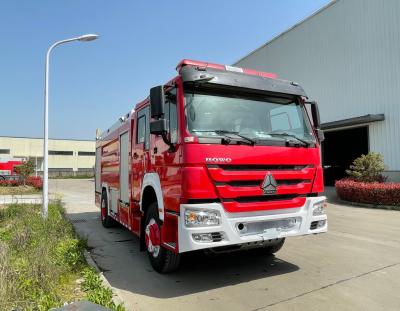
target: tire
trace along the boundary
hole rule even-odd
[[[256,249],[256,250],[259,254],[268,255],[272,255],[277,252],[283,247],[285,240],[285,238],[283,238],[275,244],[260,248]]]
[[[116,223],[114,219],[109,216],[108,209],[108,204],[107,195],[105,191],[102,192],[101,202],[101,206],[100,213],[102,225],[106,228],[110,228],[114,226],[115,226]]]
[[[0,176],[0,180],[3,181],[5,180],[5,177],[4,176]]]
[[[159,218],[158,210],[158,206],[157,202],[150,204],[146,217],[144,232],[145,237],[146,250],[148,254],[150,262],[155,271],[162,273],[168,273],[177,270],[179,266],[180,262],[181,255],[169,250],[165,248],[161,245],[161,228],[162,224]]]

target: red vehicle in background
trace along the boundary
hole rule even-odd
[[[178,75],[164,85],[152,88],[148,97],[96,139],[95,202],[101,209],[101,220],[105,228],[119,222],[139,237],[142,250],[146,250],[153,268],[162,273],[172,271],[178,267],[182,253],[199,250],[218,253],[259,247],[265,254],[277,253],[287,237],[327,232],[326,199],[323,195],[323,183],[320,144],[323,139],[317,104],[308,101],[304,90],[297,83],[278,79],[275,74],[228,66],[188,60],[182,60],[177,67]]]
[[[22,164],[23,163],[23,159],[17,158],[0,158],[0,180],[4,180],[17,179],[20,177],[16,174],[16,167]]]

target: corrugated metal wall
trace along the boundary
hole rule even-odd
[[[297,81],[302,85],[309,97],[318,101],[320,108],[322,122],[329,122],[369,114],[384,113],[387,120],[370,124],[370,150],[382,153],[389,170],[400,170],[400,4],[400,0],[338,0],[331,5],[237,62],[236,66],[251,68],[277,73],[280,78]]]

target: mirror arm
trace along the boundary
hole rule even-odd
[[[169,150],[167,151],[171,152],[174,152],[175,150],[175,146],[168,138],[167,132],[163,132],[161,135],[164,142],[166,144],[169,146]]]

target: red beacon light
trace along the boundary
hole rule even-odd
[[[183,59],[182,61],[178,63],[176,69],[179,73],[183,66],[190,66],[204,68],[210,68],[219,70],[226,71],[238,72],[250,75],[254,75],[266,78],[276,79],[278,74],[265,72],[258,71],[251,69],[231,66],[227,65],[215,64],[211,63],[192,60],[187,59]]]

